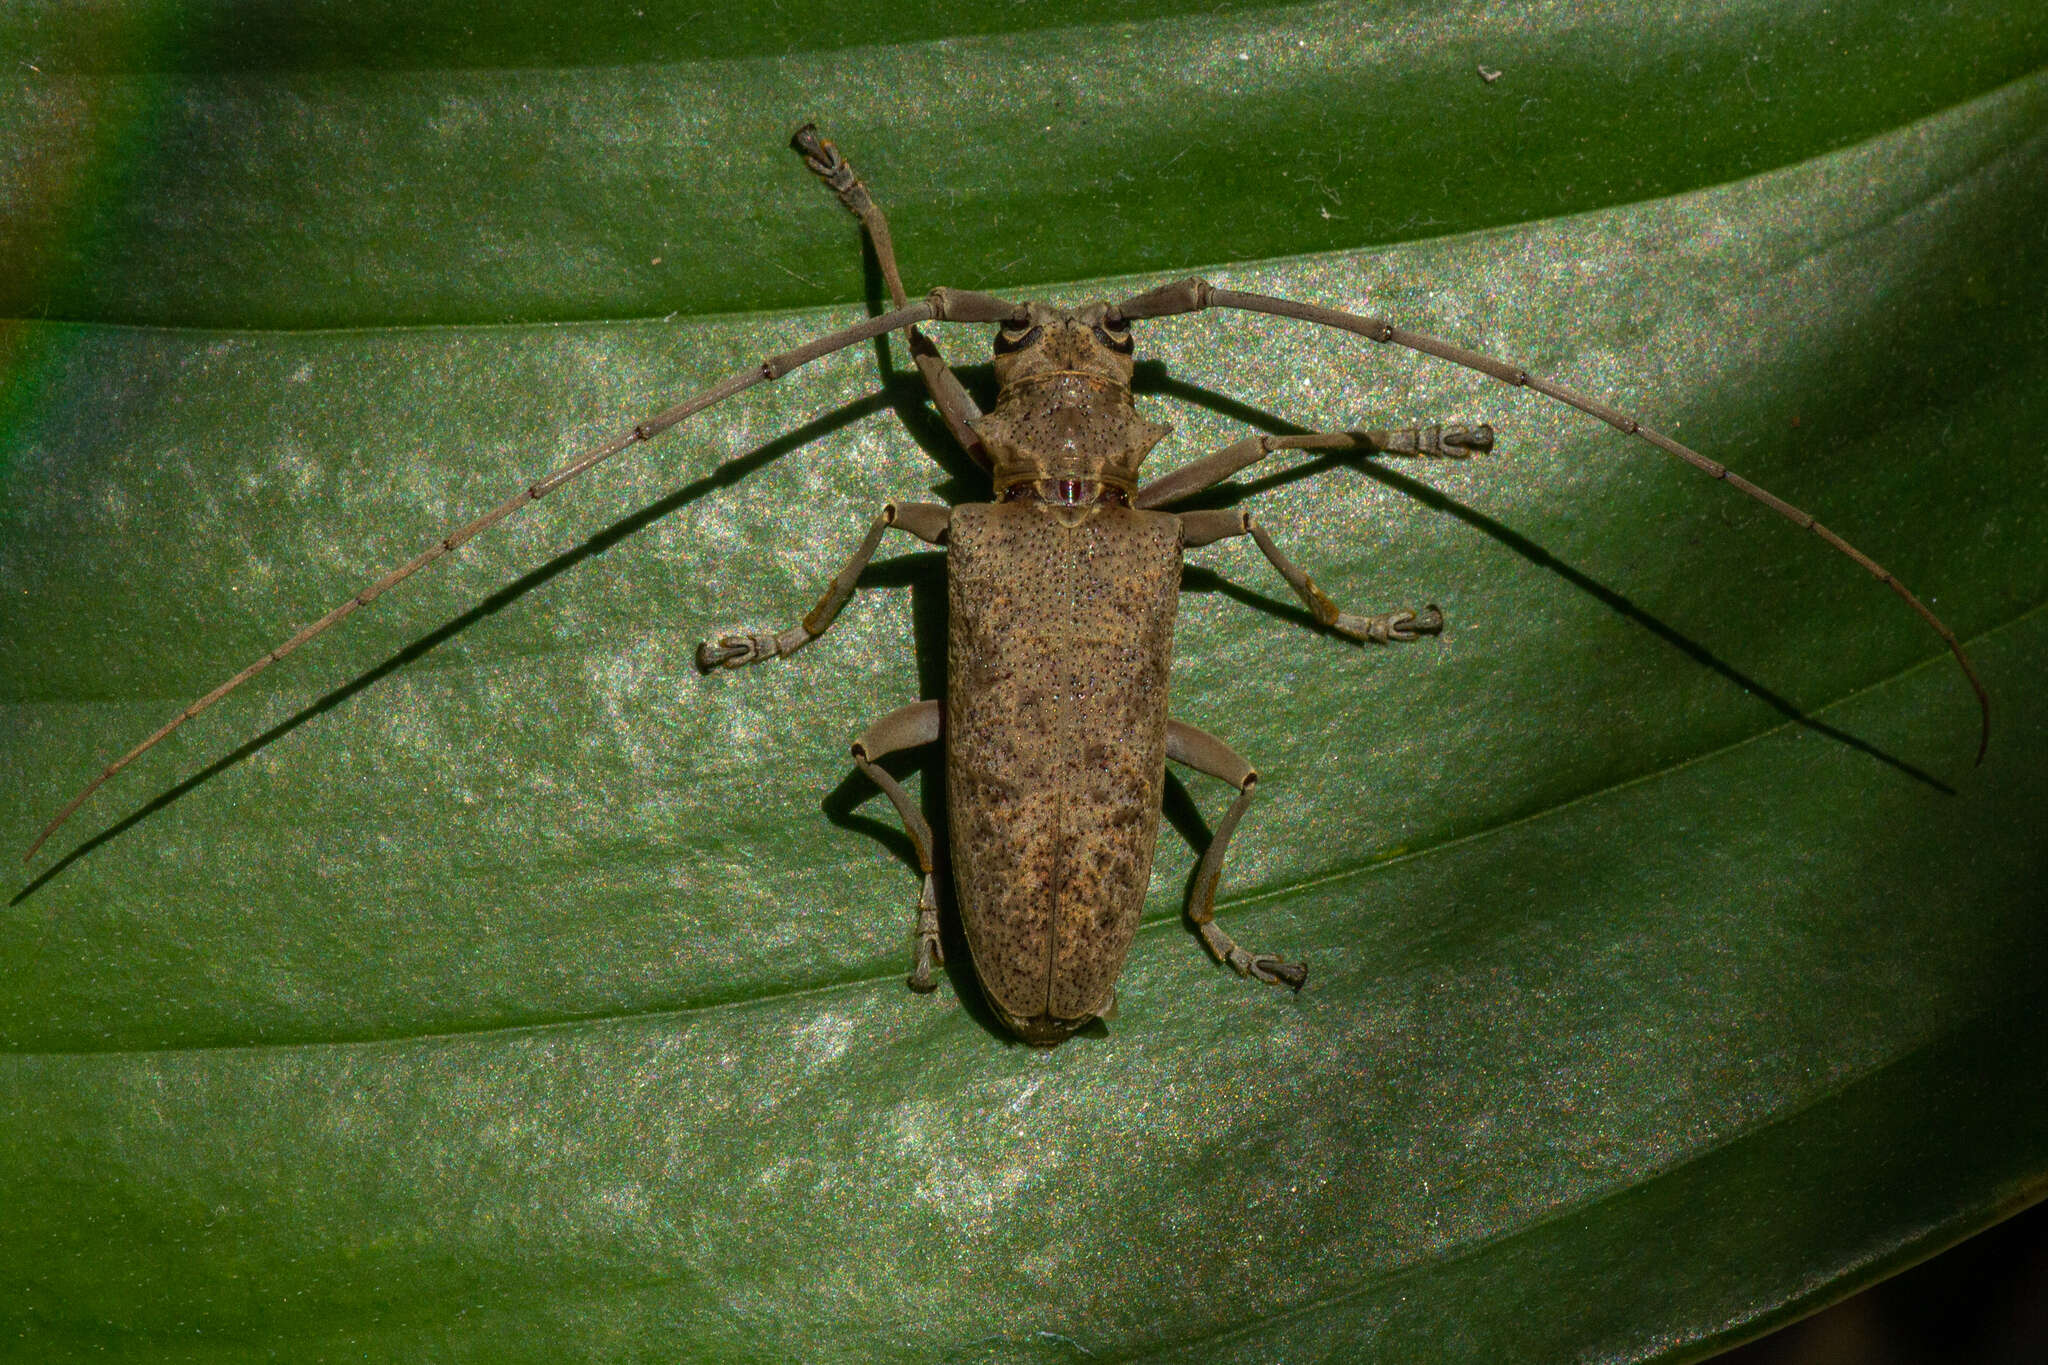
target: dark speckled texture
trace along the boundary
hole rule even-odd
[[[1164,771],[1168,681],[1180,572],[1180,524],[1172,515],[1111,507],[1057,509],[1034,502],[956,507],[949,552],[950,618],[947,775],[956,890],[977,973],[1004,1022],[1029,1041],[1052,1043],[1107,1008],[1142,912],[1157,833]]]

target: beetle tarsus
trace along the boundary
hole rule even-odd
[[[1459,459],[1489,453],[1494,449],[1495,429],[1488,423],[1469,425],[1453,423],[1428,425],[1392,430],[1357,431],[1346,433],[1378,453],[1404,457]],[[1299,443],[1302,448],[1313,448],[1331,438],[1324,436],[1311,436]]]
[[[1233,948],[1228,958],[1229,964],[1242,975],[1271,984],[1284,985],[1297,992],[1302,989],[1307,977],[1306,964],[1285,962],[1274,954],[1251,953],[1239,948]]]
[[[921,935],[917,947],[913,970],[906,979],[907,988],[918,994],[929,994],[937,988],[937,982],[934,973],[934,968],[943,964],[943,952],[935,935],[928,939]]]
[[[1371,616],[1339,615],[1333,625],[1336,630],[1355,639],[1382,644],[1413,641],[1422,635],[1440,634],[1444,625],[1443,613],[1434,603],[1418,612],[1406,609]]]
[[[734,669],[777,656],[781,652],[774,637],[754,635],[729,635],[721,638],[716,646],[701,642],[697,648],[695,662],[700,672],[707,675],[722,668]]]
[[[1298,993],[1305,984],[1307,977],[1307,964],[1285,962],[1269,955],[1255,961],[1254,974],[1261,980],[1273,984],[1284,985]]]
[[[945,962],[939,934],[936,880],[934,873],[926,872],[918,906],[917,939],[913,969],[906,982],[911,991],[921,994],[929,993],[936,989],[937,983],[932,970]]]
[[[1470,427],[1450,426],[1443,428],[1439,439],[1441,447],[1448,453],[1489,453],[1494,449],[1495,431],[1491,424],[1481,423]]]

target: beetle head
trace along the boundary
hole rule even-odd
[[[1108,305],[1098,300],[1071,311],[1036,302],[1025,304],[1019,316],[1001,324],[994,340],[994,371],[1001,389],[1071,379],[1128,392],[1133,371],[1133,340],[1127,323],[1111,314]]]
[[[1132,407],[1133,344],[1128,324],[1105,303],[1098,300],[1070,310],[1032,301],[1001,325],[994,342],[994,370],[1000,389],[998,403],[977,428],[992,456],[997,489],[1029,480],[1076,479],[1099,482],[1128,491],[1135,488],[1138,465],[1171,428],[1140,417]]]

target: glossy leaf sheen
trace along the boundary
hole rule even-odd
[[[1005,1041],[977,1004],[961,946],[935,998],[903,991],[915,880],[886,801],[850,774],[845,745],[866,721],[943,685],[943,561],[893,543],[831,635],[798,659],[703,681],[688,664],[698,638],[800,617],[884,498],[983,495],[901,374],[866,347],[756,391],[531,509],[205,716],[94,799],[0,914],[0,1337],[21,1359],[1684,1360],[1809,1309],[2038,1197],[2048,1172],[2041,977],[2048,499],[2035,434],[2048,426],[2048,87],[2038,13],[1989,1],[1965,8],[1722,6],[1676,24],[1472,7],[1027,11],[792,32],[779,12],[642,33],[526,8],[479,40],[447,5],[375,9],[304,32],[236,5],[17,10],[0,37],[49,77],[0,96],[13,173],[0,179],[6,428],[0,454],[0,839],[15,849],[105,760],[378,571],[639,415],[861,313],[852,226],[779,144],[800,115],[823,118],[893,214],[913,289],[940,282],[1082,299],[1185,274],[1390,315],[1611,398],[1818,516],[1918,589],[1969,643],[1998,706],[1990,761],[1974,770],[1975,707],[1938,641],[1846,560],[1674,461],[1560,408],[1424,360],[1280,321],[1214,315],[1144,327],[1143,402],[1177,425],[1159,470],[1255,429],[1492,419],[1500,452],[1462,465],[1286,465],[1243,482],[1263,521],[1347,607],[1442,604],[1443,640],[1366,650],[1318,633],[1248,546],[1191,554],[1174,707],[1258,764],[1261,797],[1233,844],[1223,914],[1241,940],[1308,958],[1312,985],[1296,998],[1216,969],[1177,918],[1196,839],[1225,807],[1218,783],[1172,784],[1153,897],[1109,1031],[1042,1054]],[[987,338],[953,328],[940,339],[980,383]]]

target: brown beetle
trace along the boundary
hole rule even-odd
[[[1897,593],[1951,648],[1984,714],[1978,758],[1989,741],[1989,699],[1954,634],[1889,573],[1800,510],[1620,411],[1502,361],[1375,318],[1183,280],[1122,301],[1067,309],[942,288],[911,305],[900,279],[886,220],[838,150],[806,124],[791,142],[866,228],[895,310],[769,359],[643,422],[525,488],[389,572],[191,705],[100,773],[36,837],[29,856],[107,779],[232,690],[436,559],[614,455],[737,393],[833,352],[900,329],[946,427],[992,479],[996,501],[985,504],[888,503],[805,620],[780,634],[734,634],[698,648],[696,665],[707,674],[789,655],[820,637],[843,607],[890,526],[947,549],[950,611],[948,698],[913,702],[869,726],[852,748],[857,763],[896,805],[923,866],[912,989],[931,991],[940,954],[934,837],[904,789],[876,760],[901,750],[944,740],[955,892],[977,974],[1003,1024],[1029,1043],[1050,1046],[1110,1011],[1147,892],[1168,759],[1228,782],[1239,793],[1202,856],[1187,911],[1210,951],[1244,975],[1299,989],[1306,968],[1239,947],[1213,918],[1226,848],[1258,782],[1255,770],[1223,740],[1170,718],[1167,687],[1183,549],[1248,535],[1325,628],[1384,645],[1442,631],[1436,607],[1361,616],[1345,613],[1293,563],[1249,512],[1165,510],[1281,450],[1353,451],[1456,460],[1492,450],[1493,428],[1482,424],[1248,437],[1151,483],[1140,483],[1139,466],[1170,429],[1140,415],[1132,402],[1133,321],[1221,306],[1305,320],[1424,352],[1549,396],[1675,455],[1818,535]],[[918,322],[994,323],[997,402],[981,413]]]

